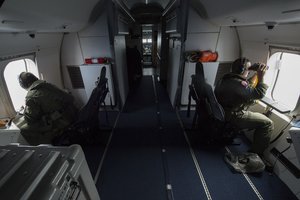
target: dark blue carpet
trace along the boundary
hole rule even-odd
[[[108,200],[136,200],[141,200],[166,199],[166,194],[160,143],[157,125],[156,108],[154,94],[151,77],[144,77],[141,81],[139,87],[134,89],[129,95],[122,113],[121,113],[107,154],[100,175],[99,179],[96,185],[100,192],[101,199]]]
[[[213,199],[217,199],[221,200],[225,199],[236,200],[242,199],[247,200],[257,199],[257,197],[248,184],[245,178],[240,174],[234,174],[228,167],[225,163],[223,159],[223,155],[226,152],[218,147],[200,148],[202,147],[194,147],[196,156],[206,181],[208,187],[210,192]]]
[[[108,200],[149,200],[153,200],[168,199],[167,195],[166,184],[171,184],[174,197],[174,199],[187,200],[206,199],[205,193],[195,167],[177,117],[164,90],[161,86],[157,85],[157,93],[159,97],[159,104],[156,104],[153,85],[151,77],[143,77],[138,87],[129,94],[123,111],[120,115],[116,128],[97,183],[100,193],[101,199]],[[166,152],[162,153],[163,148]]]
[[[297,198],[292,192],[285,184],[285,183],[280,180],[275,174],[271,174],[265,171],[261,174],[257,175],[258,174],[250,174],[248,175],[251,180],[257,188],[261,195],[266,199],[279,200],[283,199],[296,200]],[[250,146],[250,144],[248,140],[245,136],[240,136],[239,139],[241,141],[241,145],[237,146],[229,146],[230,151],[235,152],[244,152],[248,150]]]
[[[192,158],[188,145],[185,139],[181,125],[179,123],[176,113],[171,104],[168,96],[165,89],[157,82],[157,92],[159,100],[159,106],[161,122],[161,127],[163,127],[162,134],[162,138],[166,151],[166,156],[168,164],[168,168],[170,177],[170,183],[172,184],[174,199],[186,200],[207,199],[207,198]]]
[[[224,158],[225,151],[224,146],[217,145],[213,146],[200,144],[195,141],[192,141],[198,161],[205,177],[206,177],[207,183],[213,199],[257,199],[253,191],[242,175],[238,173],[234,173],[225,163]],[[264,199],[277,200],[289,199],[293,200],[297,198],[283,182],[275,175],[270,175],[267,171],[260,174],[248,174],[248,176]],[[245,136],[241,135],[234,141],[240,143],[240,145],[229,145],[228,147],[231,152],[246,152],[249,148],[249,142]],[[187,119],[186,111],[180,111],[180,116],[188,133],[191,140],[200,138],[195,137],[196,134],[202,134],[189,130],[192,126],[192,119],[194,111],[192,111],[191,117]]]
[[[102,200],[150,200],[171,199],[167,197],[166,183],[171,184],[172,188],[173,199],[180,200],[186,200],[207,199],[188,146],[175,112],[171,104],[164,88],[158,83],[156,83],[157,98],[159,103],[155,103],[156,101],[151,77],[143,77],[139,85],[128,96],[124,109],[120,115],[97,182],[96,185]],[[247,200],[258,199],[246,180],[241,174],[233,173],[224,161],[223,157],[225,152],[224,146],[216,145],[207,145],[197,142],[197,133],[189,131],[187,131],[195,153],[196,158],[199,164],[211,195],[212,199],[245,199]],[[253,175],[248,175],[264,199],[297,199],[278,177],[269,175],[268,173],[263,173],[259,176]],[[98,163],[102,157],[104,145],[84,147],[89,166],[94,176],[98,167]],[[236,140],[242,143],[238,146],[229,146],[230,150],[234,152],[247,151],[249,143],[244,137],[240,137]],[[186,118],[186,112],[180,112],[180,115],[187,129],[191,128],[193,116]],[[166,153],[161,153],[163,148]]]
[[[97,172],[98,167],[101,159],[103,155],[104,150],[104,146],[96,145],[90,145],[88,146],[82,146],[83,152],[84,150],[85,157],[89,167],[92,177],[94,178]]]
[[[104,152],[105,146],[107,143],[109,136],[114,125],[116,119],[119,112],[117,111],[110,111],[106,113],[103,111],[102,110],[99,114],[99,123],[100,127],[99,134],[99,142],[98,144],[88,145],[81,146],[84,152],[85,156],[87,162],[93,178],[94,178],[97,172],[98,167]],[[107,118],[106,120],[106,115],[107,113]]]

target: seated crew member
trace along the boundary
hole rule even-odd
[[[252,146],[249,151],[256,153],[262,157],[265,150],[269,145],[272,132],[274,128],[273,121],[264,115],[260,113],[255,112],[247,111],[247,107],[251,105],[255,100],[263,98],[265,94],[268,87],[263,81],[264,75],[267,68],[265,64],[257,63],[252,66],[250,62],[247,58],[239,58],[233,62],[232,67],[232,72],[225,75],[220,79],[216,86],[215,90],[215,94],[219,102],[224,108],[226,120],[227,120],[236,127],[240,129],[255,129]],[[255,88],[247,79],[250,70],[256,71],[257,77],[257,84]]]
[[[24,119],[25,123],[20,127],[21,133],[30,145],[47,144],[52,142],[53,138],[60,135],[66,127],[68,127],[75,119],[77,114],[77,110],[73,103],[74,99],[73,96],[65,92],[53,85],[44,81],[39,79],[31,73],[26,72],[22,72],[19,76],[19,82],[22,88],[26,89],[28,92],[26,96],[25,101],[26,106],[24,112]]]

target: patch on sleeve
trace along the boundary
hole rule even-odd
[[[248,87],[248,85],[249,85],[247,81],[241,81],[241,85],[245,86],[243,87]]]

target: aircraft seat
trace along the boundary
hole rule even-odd
[[[202,62],[198,62],[196,65],[196,73],[192,77],[192,82],[188,89],[190,89],[189,96],[189,102],[192,97],[196,104],[196,110],[193,121],[193,128],[196,128],[205,139],[208,142],[212,142],[231,143],[239,131],[225,119],[225,113],[222,107],[218,102],[216,98],[213,90],[211,86],[205,80]]]

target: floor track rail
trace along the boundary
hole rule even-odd
[[[185,138],[187,143],[188,143],[189,149],[190,152],[194,163],[198,173],[200,179],[204,190],[207,198],[208,200],[212,200],[212,198],[206,182],[204,176],[202,172],[194,151],[192,147],[186,132],[185,132],[183,123],[179,115],[177,110],[176,109],[176,114],[182,128],[183,132]]]
[[[158,127],[159,131],[158,131],[160,138],[161,151],[163,166],[164,171],[166,188],[167,192],[167,196],[168,200],[174,200],[174,194],[173,194],[171,181],[169,173],[169,168],[167,158],[167,149],[164,144],[165,144],[164,135],[164,130],[162,124],[161,114],[160,110],[159,97],[157,91],[157,86],[155,78],[156,77],[152,75],[152,80],[155,98],[155,100],[157,112]]]

